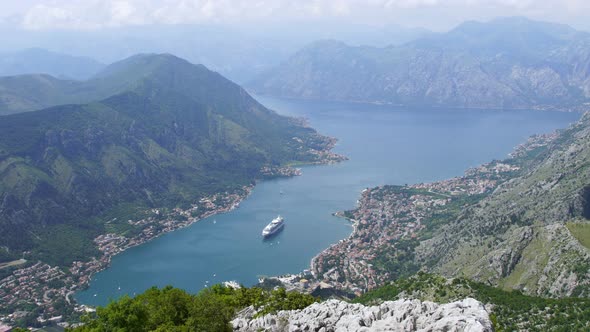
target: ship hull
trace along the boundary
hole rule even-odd
[[[264,233],[262,234],[263,238],[268,238],[273,236],[280,232],[284,228],[284,224],[282,224],[280,225],[269,232],[268,233]]]

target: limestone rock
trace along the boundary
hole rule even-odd
[[[472,298],[468,298],[461,301],[445,304],[439,304],[427,301],[407,300],[388,301],[376,306],[369,307],[359,304],[353,304],[337,300],[329,300],[325,302],[314,304],[302,310],[283,311],[254,319],[246,312],[241,313],[232,322],[235,331],[266,331],[273,332],[288,331],[292,332],[305,331],[339,332],[343,331],[461,331],[480,332],[493,331],[489,315],[482,303]]]

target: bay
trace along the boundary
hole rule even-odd
[[[505,158],[512,149],[532,134],[550,132],[558,128],[563,128],[581,117],[576,113],[525,111],[415,109],[411,110],[377,105],[289,100],[257,96],[260,103],[282,114],[307,118],[312,126],[321,133],[340,139],[334,151],[346,155],[350,160],[336,165],[304,166],[302,176],[259,183],[248,198],[234,211],[204,219],[189,227],[162,236],[143,245],[132,248],[113,258],[111,267],[95,275],[89,288],[76,294],[76,298],[81,304],[102,305],[125,294],[139,294],[149,287],[171,285],[195,292],[213,284],[229,280],[235,280],[245,285],[253,285],[261,275],[277,275],[300,272],[308,267],[311,258],[331,244],[347,237],[352,229],[348,222],[332,216],[333,212],[354,208],[361,189],[384,184],[400,184],[435,181],[463,174],[466,169],[494,159]],[[284,215],[286,223],[285,229],[269,241],[262,241],[260,230],[278,214]]]

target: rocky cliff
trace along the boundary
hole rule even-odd
[[[565,26],[532,21],[521,18],[507,18],[486,23],[472,22],[465,23],[447,33],[430,36],[403,45],[380,48],[363,46],[355,47],[334,41],[317,42],[303,49],[281,65],[265,73],[249,83],[248,87],[257,93],[296,98],[382,103],[411,106],[480,108],[528,108],[559,109],[582,105],[590,100],[590,35]]]
[[[562,132],[559,136],[522,176],[517,177],[501,185],[489,196],[471,207],[465,208],[455,220],[439,229],[431,239],[422,242],[417,249],[418,254],[435,272],[454,276],[465,275],[480,281],[507,288],[517,288],[531,294],[556,297],[569,296],[588,296],[590,292],[590,250],[587,243],[590,226],[588,222],[588,194],[590,186],[590,114],[586,114],[577,124]]]
[[[234,331],[319,331],[323,332],[336,331],[470,331],[475,332],[494,331],[488,313],[480,302],[471,298],[446,304],[439,304],[426,301],[410,300],[387,301],[377,306],[365,306],[361,304],[353,304],[337,300],[332,300],[314,304],[302,310],[284,311],[253,319],[249,317],[246,310],[233,320]]]

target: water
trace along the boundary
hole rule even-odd
[[[353,208],[361,190],[368,187],[384,184],[400,184],[435,181],[463,174],[464,169],[495,159],[503,158],[517,145],[533,134],[550,132],[557,128],[562,128],[579,118],[580,114],[530,111],[403,110],[386,107],[354,104],[307,102],[258,97],[263,104],[283,114],[308,117],[313,127],[322,133],[339,138],[336,152],[347,155],[351,160],[337,165],[303,167],[303,176],[260,183],[237,210],[205,219],[187,228],[170,233],[143,245],[131,249],[115,257],[110,268],[96,275],[88,289],[77,294],[77,299],[83,304],[102,305],[124,294],[139,294],[149,287],[171,285],[195,292],[206,286],[228,280],[236,280],[246,285],[253,285],[261,275],[275,275],[299,272],[308,267],[311,258],[331,244],[348,236],[352,229],[348,222],[332,216],[333,212]],[[260,232],[280,212],[286,219],[285,229],[270,241],[262,241]]]

